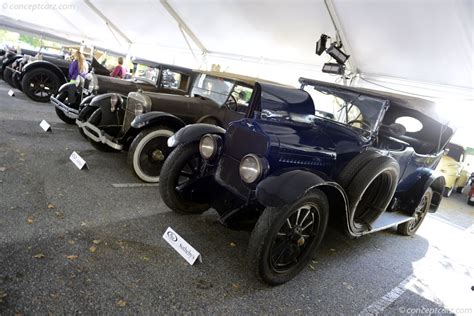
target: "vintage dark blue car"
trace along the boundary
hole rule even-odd
[[[263,83],[257,83],[245,118],[234,122],[225,130],[215,126],[200,124],[186,126],[169,139],[168,145],[175,148],[164,163],[160,176],[160,191],[163,201],[174,211],[181,214],[200,213],[212,207],[218,212],[223,223],[247,220],[255,221],[248,248],[250,263],[259,278],[272,285],[281,284],[291,279],[306,266],[322,239],[329,220],[340,226],[349,237],[353,238],[398,225],[398,232],[403,235],[413,235],[419,227],[428,211],[435,212],[441,202],[445,179],[433,171],[454,131],[437,114],[433,103],[422,99],[300,78],[301,90]]]

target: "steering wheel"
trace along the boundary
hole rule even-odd
[[[352,120],[346,123],[349,125],[358,124],[364,125],[362,126],[366,127],[369,130],[371,130],[371,125],[365,121],[363,120]]]
[[[230,95],[228,99],[225,104],[225,105],[229,110],[233,111],[237,111],[238,106],[236,98],[231,94]]]

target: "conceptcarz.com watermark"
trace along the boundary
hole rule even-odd
[[[36,2],[4,2],[1,6],[2,10],[8,10],[17,11],[21,10],[34,12],[34,11],[57,10],[63,11],[68,10],[75,10],[76,8],[75,4],[71,3],[58,3]]]
[[[466,314],[472,314],[473,310],[472,308],[459,308],[451,309],[440,307],[418,307],[414,308],[406,307],[400,307],[398,311],[402,314],[411,314],[409,315],[418,314],[428,315],[437,314],[459,314],[457,315]]]

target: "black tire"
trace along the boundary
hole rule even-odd
[[[5,68],[3,75],[4,81],[8,83],[10,86],[14,88],[14,85],[12,79],[13,71],[9,68]]]
[[[379,156],[370,161],[358,171],[351,181],[346,190],[348,197],[351,210],[350,221],[354,224],[354,228],[360,231],[364,231],[368,229],[371,224],[386,210],[395,192],[397,186],[400,171],[398,162],[392,158],[387,156]]]
[[[182,181],[186,181],[185,177],[180,176],[186,168],[190,169],[189,164],[192,161],[203,161],[199,153],[197,141],[192,143],[183,144],[176,147],[171,153],[165,161],[161,170],[160,177],[160,184],[159,188],[162,199],[164,202],[170,209],[179,214],[199,214],[207,210],[210,206],[207,204],[198,203],[186,200],[182,197],[179,194],[176,190],[177,185]],[[195,172],[191,172],[191,178]],[[199,162],[197,164],[199,167]]]
[[[59,88],[60,84],[60,80],[56,74],[50,70],[45,68],[37,68],[32,70],[25,73],[22,82],[23,92],[31,99],[38,102],[49,102],[52,95],[56,94]]]
[[[454,186],[450,188],[446,187],[444,188],[443,192],[443,196],[447,198],[449,198],[452,194],[454,190]]]
[[[21,91],[23,91],[22,85],[20,80],[19,79],[17,74],[15,72],[12,76],[12,80],[13,86],[17,89]]]
[[[339,174],[337,178],[337,182],[345,189],[347,189],[350,183],[354,177],[360,170],[363,167],[367,164],[373,159],[382,156],[377,152],[372,150],[368,150],[353,158],[344,168]]]
[[[469,199],[468,197],[467,204],[473,206],[474,205],[474,201],[470,201],[470,197]]]
[[[258,220],[251,235],[247,252],[250,267],[259,279],[271,285],[276,285],[284,283],[296,276],[307,264],[311,260],[323,237],[328,223],[329,204],[326,195],[317,189],[305,194],[302,198],[293,203],[280,208],[272,207],[267,207]],[[299,214],[301,210],[306,211],[306,215]],[[309,213],[312,217],[308,220]],[[299,219],[303,217],[300,224]]]
[[[89,138],[84,133],[84,135],[89,141],[94,148],[102,152],[119,152],[119,150],[113,148],[101,142],[97,142]],[[99,109],[95,110],[88,120],[88,122],[96,126],[100,125],[102,113],[101,108],[97,108]]]
[[[415,211],[414,216],[415,218],[407,222],[397,225],[397,232],[402,235],[407,236],[413,236],[421,225],[429,210],[430,209],[431,201],[433,193],[431,188],[428,188],[425,192],[420,202]]]
[[[150,128],[140,132],[134,139],[129,149],[127,160],[128,166],[135,175],[144,182],[155,183],[159,182],[159,175],[164,162],[171,152],[172,148],[168,147],[167,142],[168,138],[174,134],[173,130],[169,128],[160,126],[161,127]]]
[[[64,122],[68,124],[75,124],[75,119],[71,118],[70,118],[64,114],[64,112],[59,109],[56,106],[55,109],[56,113],[60,119]],[[60,93],[57,98],[59,101],[64,102],[67,98],[67,92],[64,91]]]

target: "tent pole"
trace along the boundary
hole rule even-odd
[[[132,42],[118,27],[114,24],[99,10],[89,1],[91,0],[84,0],[84,3],[97,15],[105,22],[108,27],[112,29],[116,32],[130,45]]]
[[[160,0],[160,2],[165,9],[173,18],[178,24],[178,27],[189,36],[202,52],[202,54],[205,54],[210,53],[209,52],[199,39],[197,37],[187,25],[184,21],[177,13],[173,8],[168,2],[167,0]]]
[[[329,16],[331,20],[336,33],[336,37],[342,42],[344,49],[347,54],[351,56],[347,61],[349,65],[351,71],[354,75],[359,72],[356,61],[355,57],[352,52],[350,45],[343,31],[342,25],[339,19],[334,5],[333,0],[324,0],[325,5]]]

